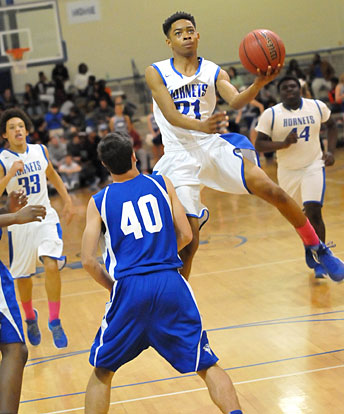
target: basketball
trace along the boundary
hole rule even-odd
[[[274,69],[280,64],[282,68],[285,57],[285,47],[283,42],[277,34],[267,29],[257,29],[247,34],[243,39],[239,47],[239,55],[241,62],[246,69],[253,74],[257,76],[257,68],[260,68],[261,73],[265,75],[269,65]]]

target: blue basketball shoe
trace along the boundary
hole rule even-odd
[[[339,259],[334,256],[329,247],[322,242],[320,244],[315,246],[306,246],[306,262],[309,267],[314,269],[319,268],[317,265],[321,265],[332,280],[336,282],[341,282],[344,278],[344,263]],[[335,245],[330,244],[331,248]]]
[[[27,336],[30,343],[34,346],[36,346],[40,344],[41,340],[41,334],[38,325],[38,313],[36,309],[34,309],[35,317],[34,321],[29,319],[25,320],[25,321],[27,325]]]
[[[64,331],[62,327],[60,319],[55,319],[50,322],[48,322],[48,325],[49,329],[52,333],[54,343],[57,348],[63,348],[67,347],[68,343],[68,341]]]
[[[314,269],[315,277],[317,279],[323,279],[329,276],[328,275],[328,274],[324,267],[319,263],[318,265],[317,263]]]

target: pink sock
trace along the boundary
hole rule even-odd
[[[318,245],[320,242],[319,238],[309,220],[307,218],[307,220],[304,226],[296,228],[297,233],[298,233],[302,240],[305,246]]]
[[[32,300],[30,300],[26,302],[22,302],[22,306],[24,310],[26,317],[27,320],[34,320],[36,317],[36,315],[35,315],[32,303]]]
[[[56,302],[52,302],[48,301],[49,311],[49,322],[53,321],[51,320],[57,319],[59,318],[60,306],[60,301]]]

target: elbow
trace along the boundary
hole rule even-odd
[[[83,268],[88,272],[90,272],[94,267],[94,259],[90,257],[82,256],[81,260]]]

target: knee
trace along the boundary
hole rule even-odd
[[[24,367],[28,359],[28,350],[26,345],[24,344],[22,344],[20,348],[19,355],[21,361],[23,365]]]
[[[58,270],[57,262],[56,260],[46,256],[43,259],[45,271],[48,272],[54,272]]]
[[[25,344],[26,343],[11,343],[9,344],[5,344],[7,345],[2,348],[2,356],[3,360],[12,361],[14,362],[18,365],[16,366],[20,366],[24,367],[27,361],[28,357],[28,350]]]
[[[99,367],[95,367],[97,368],[94,368],[94,374],[98,381],[99,381],[104,384],[110,384],[115,373],[107,369]]]

